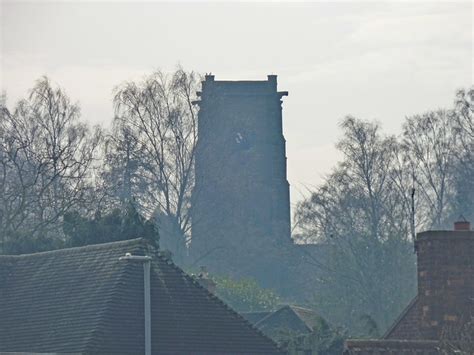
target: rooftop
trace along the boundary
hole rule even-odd
[[[201,286],[142,239],[124,241],[18,256],[0,256],[0,352],[107,353],[143,353],[144,336],[143,289],[143,269],[140,264],[118,260],[126,253],[152,256],[151,290],[152,306],[152,349],[154,354],[182,353],[191,354],[275,354],[280,353],[275,344],[256,329],[242,317]]]

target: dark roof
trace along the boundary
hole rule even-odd
[[[288,306],[310,330],[311,331],[313,330],[315,326],[319,323],[319,320],[321,320],[321,316],[314,311],[310,309],[292,305]]]
[[[241,312],[240,314],[248,321],[252,324],[254,324],[256,323],[265,317],[272,313],[273,312],[263,311],[261,312]]]
[[[265,317],[255,323],[255,326],[267,335],[272,337],[276,335],[281,331],[298,333],[303,334],[312,332],[314,327],[316,326],[321,318],[317,313],[310,309],[297,306],[286,305]]]
[[[0,256],[0,352],[57,352],[135,354],[144,352],[143,268],[139,263],[119,261],[119,257],[129,252],[135,255],[153,255],[151,282],[152,304],[152,349],[154,354],[275,354],[279,352],[275,344],[250,325],[247,321],[206,290],[172,263],[160,255],[141,239],[125,241],[18,256]]]

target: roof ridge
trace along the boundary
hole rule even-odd
[[[108,248],[112,246],[118,246],[130,244],[141,243],[145,240],[143,237],[137,238],[117,241],[104,243],[92,244],[81,246],[64,248],[46,251],[26,254],[10,255],[12,254],[4,255],[0,255],[0,259],[6,258],[17,259],[27,257],[32,257],[48,255],[53,254],[57,254],[73,252],[80,252],[86,250],[92,250],[103,249]]]
[[[306,311],[311,313],[315,316],[320,318],[319,314],[318,314],[313,310],[302,307],[289,305],[289,309],[290,307],[294,312],[297,317],[307,326],[310,331],[313,331],[314,326],[311,324],[298,313],[298,311]]]
[[[264,321],[265,320],[269,319],[279,313],[283,311],[284,309],[289,308],[290,308],[289,305],[284,305],[275,311],[271,312],[267,315],[261,319],[257,322],[256,321],[255,326],[260,323]]]
[[[284,311],[282,310],[289,309],[293,311],[293,312],[300,321],[307,327],[310,332],[313,330],[313,327],[307,323],[305,319],[304,319],[296,312],[294,308],[298,308],[304,310],[308,310],[315,313],[316,316],[320,316],[317,313],[309,309],[306,309],[302,307],[290,305],[288,304],[284,305],[276,311],[272,312],[255,323],[255,326],[268,320],[280,313]]]
[[[96,323],[96,327],[91,330],[88,341],[87,340],[85,352],[90,352],[97,348],[97,343],[101,343],[101,339],[97,337],[106,325],[107,319],[107,314],[110,312],[116,298],[123,292],[123,288],[119,285],[126,285],[123,281],[127,274],[128,269],[132,267],[133,263],[121,261],[117,258],[117,262],[120,262],[123,266],[117,271],[115,279],[113,282],[113,286],[111,290],[107,295],[103,308],[101,308],[100,315]],[[137,252],[140,249],[146,249],[146,244],[143,244],[145,238],[136,238],[126,241],[133,241],[132,245],[134,245],[135,249],[130,251],[132,254]],[[116,241],[111,243],[102,243],[98,245],[108,245],[117,243]],[[128,243],[119,243],[122,245],[126,245]]]
[[[312,312],[317,313],[312,309],[296,305],[294,305],[288,304],[290,305],[286,305],[291,308],[303,310]]]

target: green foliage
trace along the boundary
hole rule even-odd
[[[287,350],[289,355],[305,354],[310,353],[314,355],[339,355],[342,353],[345,339],[345,334],[339,330],[335,329],[328,324],[323,318],[319,317],[311,333],[309,334],[301,334],[289,332],[282,332],[276,339],[278,344],[282,347]]]
[[[157,227],[150,221],[146,221],[136,210],[132,203],[127,203],[123,209],[117,208],[104,215],[99,212],[91,219],[82,216],[77,212],[69,212],[64,217],[63,230],[67,238],[67,244],[70,246],[79,246],[109,242],[136,238],[141,237],[145,238],[156,245],[158,245],[159,237]]]
[[[238,280],[231,279],[230,277],[215,277],[214,280],[216,284],[216,295],[223,300],[235,310],[240,312],[270,311],[275,309],[280,302],[279,296],[272,290],[261,288],[255,280],[250,278],[245,278]]]

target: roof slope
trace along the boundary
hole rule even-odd
[[[387,331],[383,337],[383,339],[393,339],[416,340],[422,340],[423,338],[420,333],[420,324],[421,314],[420,303],[417,295],[404,310]]]
[[[240,314],[248,321],[252,324],[254,324],[256,323],[265,317],[271,314],[272,312],[265,311],[261,311],[259,312],[241,312]]]
[[[152,349],[154,354],[275,354],[280,353],[274,343],[256,330],[251,325],[173,264],[153,250],[141,239],[125,241],[18,256],[0,256],[0,351],[19,352],[62,352],[136,354],[144,351],[143,306],[143,268],[139,263],[119,261],[119,257],[129,252],[135,255],[153,255],[151,288],[152,296]]]
[[[301,333],[308,333],[312,332],[314,326],[317,324],[320,317],[317,313],[309,309],[296,306],[286,305],[255,323],[255,326],[267,335],[272,337],[276,335],[281,331]]]

